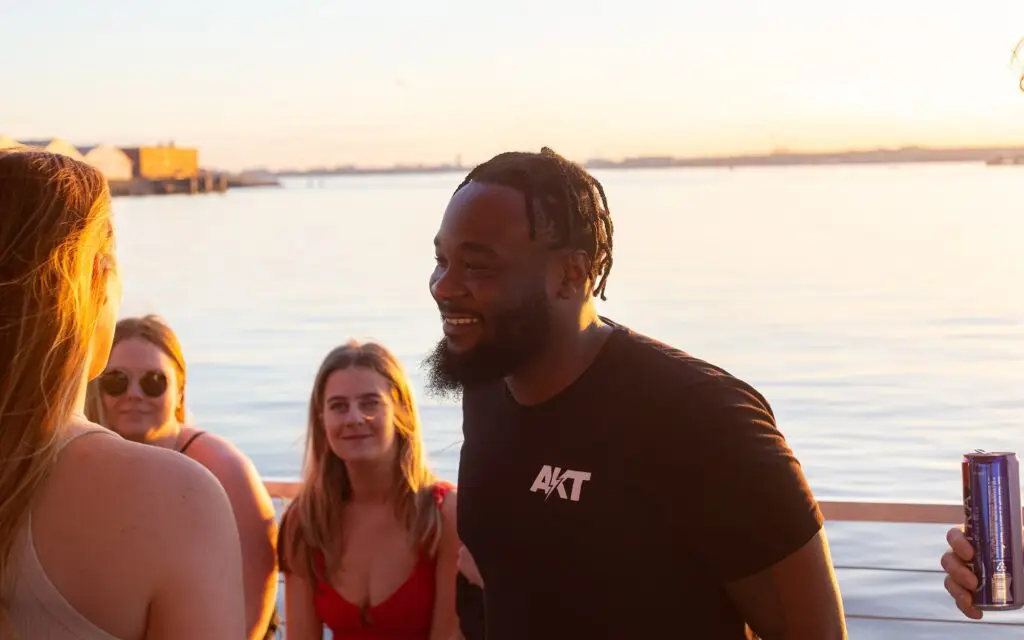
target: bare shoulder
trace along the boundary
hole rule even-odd
[[[204,432],[201,436],[196,438],[188,449],[188,456],[203,465],[225,484],[242,481],[248,483],[259,479],[259,474],[250,458],[227,439],[219,435],[209,432]]]
[[[243,636],[245,619],[242,583],[242,558],[238,532],[229,498],[220,481],[202,464],[175,451],[103,437],[105,442],[92,453],[114,469],[103,476],[104,485],[121,484],[121,490],[107,492],[107,501],[123,500],[117,513],[111,513],[110,526],[134,527],[129,544],[136,548],[126,558],[138,558],[149,566],[151,593],[148,606],[147,638],[222,638]]]
[[[185,512],[206,509],[228,503],[223,489],[212,473],[199,463],[175,452],[111,437],[95,437],[81,440],[82,444],[89,443],[89,447],[76,447],[68,453],[75,467],[90,466],[90,476],[99,486],[95,488],[112,503],[116,503],[123,511],[127,506],[144,515],[148,521],[173,528]]]
[[[69,444],[62,456],[76,468],[83,466],[92,467],[92,477],[99,481],[116,480],[120,488],[129,494],[176,492],[186,487],[202,491],[214,478],[202,465],[173,451],[133,442],[117,437],[102,437],[98,435],[79,439]]]
[[[272,522],[276,515],[271,497],[257,469],[249,457],[228,440],[216,434],[206,432],[193,441],[187,452],[188,456],[205,467],[215,476],[227,493],[239,522]]]
[[[441,517],[446,529],[454,530],[457,520],[457,491],[453,486],[446,494],[440,506]]]
[[[74,440],[61,452],[59,461],[32,508],[33,533],[40,558],[50,577],[72,603],[102,620],[108,602],[120,602],[125,611],[144,609],[160,583],[182,563],[213,546],[218,554],[230,552],[231,542],[223,532],[233,532],[231,509],[221,484],[203,466],[175,452],[126,441],[117,436],[96,434]],[[104,575],[109,579],[82,585],[81,575]]]
[[[253,464],[246,454],[224,437],[205,430],[201,435],[194,439],[188,450],[188,456],[193,458],[207,466],[221,466],[238,468],[245,467],[253,467]]]
[[[309,571],[311,560],[305,541],[302,529],[301,515],[296,501],[292,501],[285,510],[282,516],[279,527],[279,536],[277,544],[278,562],[281,573],[291,574],[304,579],[310,579]]]
[[[454,486],[448,490],[439,506],[439,510],[441,518],[441,553],[456,551],[460,544],[457,528],[457,493]]]

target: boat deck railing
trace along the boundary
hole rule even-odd
[[[900,524],[933,524],[956,525],[963,522],[962,505],[957,503],[937,503],[831,500],[821,500],[819,504],[827,522],[846,522]],[[1015,627],[1024,628],[1024,622],[986,619],[978,621],[968,619],[960,615],[950,598],[949,604],[952,615],[961,617],[939,618],[891,614],[878,614],[865,611],[846,610],[846,619],[898,623],[921,623],[959,626],[964,625],[978,625],[988,627]],[[891,572],[898,573],[935,574],[936,583],[942,585],[942,573],[936,557],[935,568],[918,568],[836,564],[836,570]],[[280,509],[297,494],[299,483],[287,480],[269,479],[264,483]],[[280,612],[283,621],[284,615],[283,608]]]

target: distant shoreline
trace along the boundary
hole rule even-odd
[[[693,168],[726,168],[780,166],[939,163],[968,162],[991,162],[1001,158],[1024,157],[1024,147],[935,148],[907,147],[898,149],[879,149],[856,151],[802,153],[798,152],[776,152],[768,154],[681,158],[660,156],[629,158],[619,161],[603,159],[590,159],[583,163],[587,169],[648,169],[684,167]],[[277,177],[293,177],[347,175],[429,174],[434,173],[465,172],[473,168],[454,164],[433,165],[400,165],[383,167],[338,166],[268,172]]]

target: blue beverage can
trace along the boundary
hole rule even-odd
[[[979,585],[974,594],[974,603],[980,610],[1015,610],[1024,606],[1024,534],[1022,530],[1022,521],[1019,461],[1015,453],[977,451],[964,454],[962,462],[963,502],[965,521],[964,532],[975,548],[973,567]]]

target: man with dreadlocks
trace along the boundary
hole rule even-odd
[[[436,265],[429,286],[443,319],[444,336],[429,359],[429,388],[438,393],[462,394],[464,441],[460,459],[458,525],[466,561],[481,585],[487,640],[640,639],[678,637],[721,640],[746,639],[754,632],[767,639],[828,640],[846,638],[842,607],[819,511],[798,463],[776,426],[769,404],[756,390],[721,369],[597,315],[593,296],[603,297],[612,264],[613,227],[602,185],[582,168],[546,148],[539,153],[503,153],[475,168],[453,194],[435,239]],[[464,634],[473,637],[471,600],[459,597]]]

